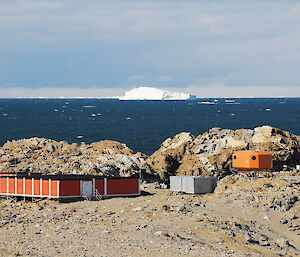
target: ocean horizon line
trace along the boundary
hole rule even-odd
[[[130,101],[192,101],[204,99],[283,99],[281,98],[289,99],[300,98],[300,96],[268,96],[270,97],[264,96],[247,97],[243,96],[234,96],[214,97],[198,97],[191,99],[181,99],[177,100],[173,99],[153,100],[143,99],[129,100],[125,99],[121,99],[120,100],[121,96],[109,97],[85,97],[87,96],[79,97],[70,97],[66,96],[50,97],[42,97],[44,96],[38,97],[1,97],[0,95],[0,99],[21,99],[43,99],[47,100],[51,99],[55,100],[64,99],[97,99],[102,100],[100,99],[109,100]]]

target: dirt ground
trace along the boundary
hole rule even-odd
[[[300,181],[280,178],[263,178],[255,179],[233,176],[220,181],[214,193],[202,195],[190,195],[171,191],[163,188],[157,183],[142,183],[143,195],[138,197],[130,198],[115,198],[89,202],[85,201],[62,203],[52,200],[29,201],[1,198],[0,203],[0,256],[300,256],[300,212],[299,195]]]

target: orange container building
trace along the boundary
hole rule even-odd
[[[264,151],[237,151],[233,153],[232,160],[232,167],[239,170],[243,171],[251,171],[251,170],[255,171],[271,169],[273,167],[272,160],[272,156],[270,152]]]
[[[86,198],[91,199],[92,197],[111,196],[129,196],[140,195],[140,182],[139,177],[109,177],[85,175],[44,175],[37,173],[33,173],[29,174],[25,173],[0,173],[0,196],[11,196],[34,197],[44,197],[61,199],[66,198]]]

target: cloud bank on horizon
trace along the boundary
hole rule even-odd
[[[300,60],[300,3],[296,1],[197,1],[189,0],[185,1],[173,0],[158,1],[152,0],[141,1],[135,0],[98,1],[90,0],[85,1],[71,0],[60,1],[56,0],[1,0],[0,5],[0,97],[53,97],[64,96],[68,97],[93,96],[103,97],[121,95],[130,88],[141,86],[149,86],[185,92],[202,97],[242,97],[300,96],[300,82],[298,73]]]

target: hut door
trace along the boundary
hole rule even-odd
[[[92,181],[83,181],[85,180],[81,181],[81,194],[84,198],[84,196],[89,197],[93,196],[92,195]]]

